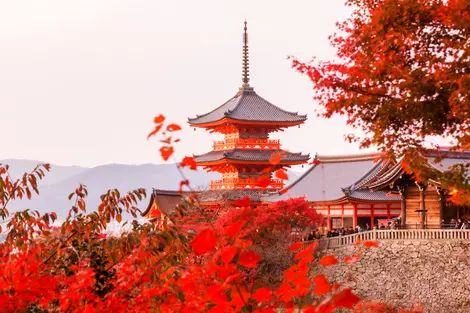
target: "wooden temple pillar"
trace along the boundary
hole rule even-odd
[[[416,182],[417,187],[418,187],[420,198],[420,207],[419,212],[421,215],[420,223],[421,229],[424,229],[426,225],[426,211],[425,196],[425,192],[427,188],[427,185],[420,183]]]
[[[399,185],[398,188],[400,194],[402,199],[401,204],[401,224],[403,228],[406,228],[406,211],[407,207],[406,200],[408,192],[408,187],[405,185]]]

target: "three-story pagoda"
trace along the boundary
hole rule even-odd
[[[280,191],[284,186],[283,180],[273,178],[273,173],[277,170],[304,163],[308,161],[309,155],[288,152],[281,149],[281,145],[279,140],[270,139],[270,133],[281,131],[285,128],[302,124],[307,120],[306,115],[286,111],[272,104],[257,94],[249,84],[249,64],[247,27],[245,22],[243,41],[242,85],[237,94],[220,106],[208,113],[188,119],[188,123],[194,127],[198,127],[223,134],[225,140],[214,142],[213,151],[194,157],[198,166],[202,166],[208,171],[215,171],[222,174],[222,179],[210,182],[210,192],[201,193],[200,201],[207,205],[224,203],[238,200],[248,197],[254,202],[259,202],[263,196],[272,191]]]

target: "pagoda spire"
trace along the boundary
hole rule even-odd
[[[247,23],[246,19],[244,23],[243,46],[243,51],[242,72],[242,88],[248,88],[250,87],[249,82],[249,59],[248,42]]]

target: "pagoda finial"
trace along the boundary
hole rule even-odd
[[[249,63],[248,38],[247,27],[247,23],[246,18],[244,24],[243,45],[243,51],[242,72],[242,81],[243,83],[242,88],[249,87]]]

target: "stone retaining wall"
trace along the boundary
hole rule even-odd
[[[342,263],[327,268],[319,266],[318,271],[325,274],[330,281],[338,282],[353,289],[362,299],[381,301],[403,307],[410,307],[414,304],[424,304],[425,312],[440,313],[451,313],[470,312],[470,241],[433,241],[429,240],[415,241],[398,241],[380,241],[380,248],[358,249],[351,247],[346,247],[329,250],[325,253],[337,256],[338,260],[342,260],[344,256],[359,252],[363,253],[360,259],[356,264],[349,265]]]

